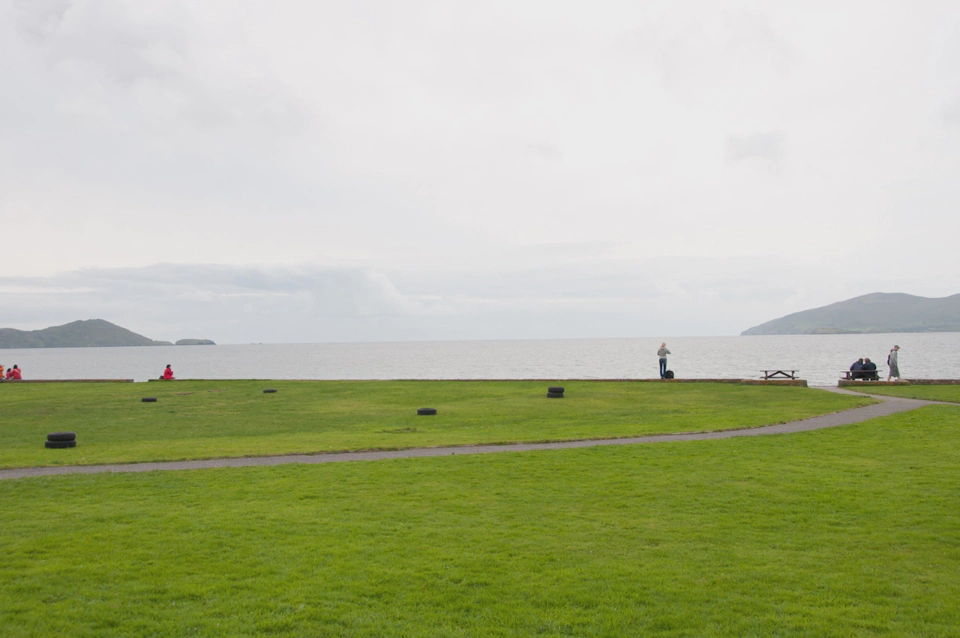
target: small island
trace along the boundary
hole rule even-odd
[[[173,346],[173,342],[153,340],[102,319],[77,320],[67,324],[37,330],[27,331],[10,328],[0,328],[0,349],[55,348],[86,347]],[[206,339],[185,339],[177,342],[177,345],[215,345],[213,341]]]

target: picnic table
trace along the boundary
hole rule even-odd
[[[762,379],[766,380],[777,379],[796,379],[798,370],[781,370],[761,370],[763,374]]]
[[[875,381],[880,380],[879,374],[879,370],[863,370],[855,371],[848,370],[840,372],[844,375],[844,380],[850,380]]]

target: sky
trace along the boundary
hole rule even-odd
[[[937,297],[959,293],[960,108],[960,4],[952,1],[818,1],[782,3],[725,0],[460,2],[167,0],[0,0],[0,326],[33,330],[78,319],[103,318],[155,339],[209,338],[226,343],[732,335],[778,316],[872,292],[898,292]]]

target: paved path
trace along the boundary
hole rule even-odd
[[[761,427],[713,432],[670,434],[624,438],[584,440],[548,443],[528,443],[497,445],[480,445],[451,447],[416,448],[392,451],[354,452],[234,458],[202,460],[101,465],[44,467],[0,470],[0,480],[50,475],[142,472],[164,470],[185,470],[227,467],[271,466],[295,463],[308,464],[443,456],[562,449],[678,441],[707,440],[801,432],[857,423],[873,418],[911,410],[940,402],[871,395],[881,403],[797,421]],[[859,396],[864,394],[835,388],[821,388],[838,393]]]

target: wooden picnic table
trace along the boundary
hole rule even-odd
[[[855,371],[848,370],[840,372],[844,375],[844,380],[862,380],[864,381],[871,380],[875,381],[880,380],[879,375],[879,370],[863,370]]]
[[[775,379],[797,379],[796,374],[799,370],[781,370],[762,370],[763,375],[762,379],[766,380]]]

